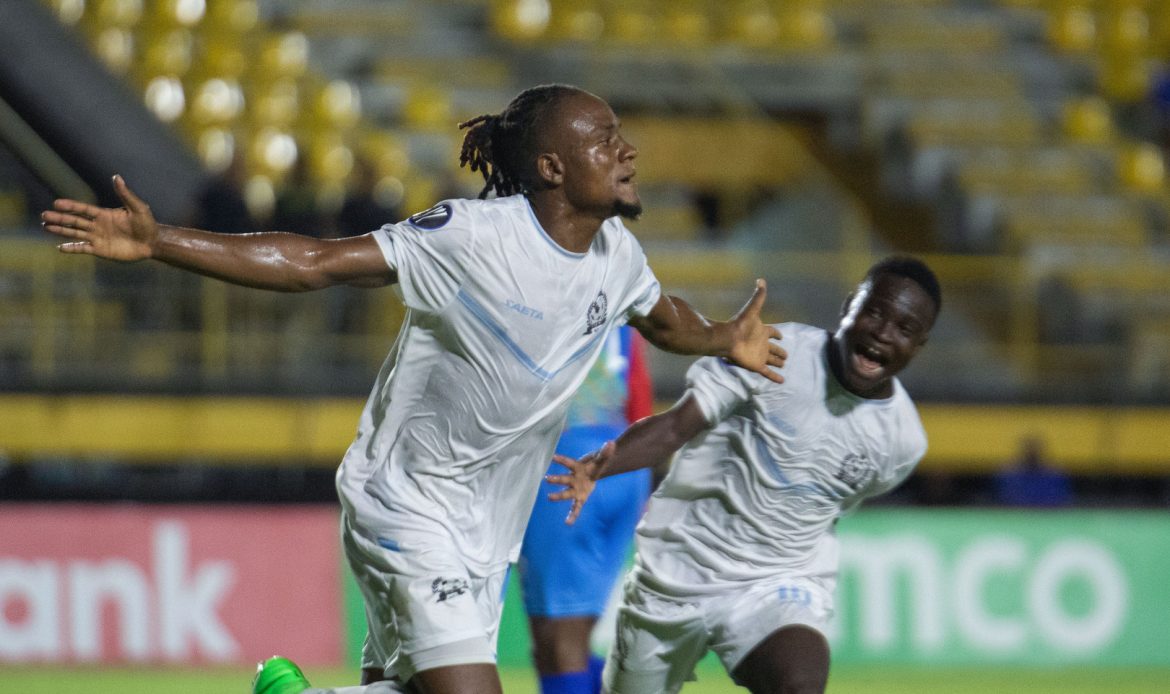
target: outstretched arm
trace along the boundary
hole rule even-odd
[[[176,267],[244,286],[283,291],[303,291],[341,284],[360,286],[382,286],[396,281],[396,274],[389,268],[372,236],[324,240],[290,233],[222,234],[161,224],[156,221],[147,203],[135,195],[120,176],[114,176],[114,188],[125,207],[112,209],[67,199],[55,200],[53,209],[41,214],[44,230],[67,239],[57,247],[63,252],[85,254],[126,262],[147,259],[155,259]]]
[[[546,476],[549,483],[565,485],[566,489],[549,495],[550,501],[571,500],[572,504],[566,523],[573,524],[599,478],[662,464],[689,440],[710,426],[693,397],[687,395],[666,412],[642,419],[632,425],[614,441],[578,460],[558,455],[553,458],[570,470],[568,474]]]
[[[683,354],[699,354],[722,357],[742,367],[758,373],[780,384],[784,378],[769,367],[782,367],[786,359],[786,351],[772,340],[782,337],[778,330],[761,322],[759,315],[766,296],[766,286],[763,279],[758,279],[754,293],[741,310],[727,322],[709,321],[680,298],[664,295],[647,316],[633,318],[628,322],[654,345],[667,351]]]

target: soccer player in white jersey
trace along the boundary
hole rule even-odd
[[[241,285],[283,291],[302,291],[342,284],[371,287],[395,284],[409,310],[400,333],[377,379],[336,479],[343,512],[343,546],[366,601],[369,631],[363,658],[363,681],[428,694],[490,694],[501,691],[494,655],[507,565],[516,559],[530,509],[564,421],[569,400],[601,350],[609,330],[628,322],[657,347],[680,353],[717,355],[776,380],[786,352],[774,341],[780,333],[758,319],[765,292],[761,281],[745,307],[728,322],[708,321],[679,299],[662,293],[637,241],[617,217],[637,217],[641,208],[634,177],[637,150],[621,136],[619,120],[604,100],[572,86],[546,85],[521,92],[502,113],[469,120],[461,160],[483,173],[491,200],[447,200],[404,221],[357,237],[326,240],[286,233],[218,234],[161,224],[119,176],[113,182],[124,208],[110,209],[63,199],[41,215],[46,231],[66,238],[60,250],[125,261],[151,259]],[[278,657],[265,663],[253,685],[256,693],[283,694],[305,690],[309,684],[290,661]]]
[[[874,265],[847,301],[835,333],[796,323],[780,324],[789,354],[782,384],[714,358],[699,359],[688,371],[688,390],[671,410],[636,422],[614,442],[577,461],[558,457],[572,472],[548,478],[570,487],[552,497],[573,500],[574,514],[588,496],[594,479],[657,464],[679,450],[669,473],[651,499],[637,531],[635,566],[626,584],[614,641],[604,672],[605,691],[614,694],[677,693],[707,650],[715,651],[734,680],[754,693],[816,694],[824,691],[829,671],[829,647],[824,634],[833,610],[839,551],[834,530],[837,519],[866,498],[888,491],[903,481],[926,451],[927,440],[914,405],[896,377],[925,343],[941,305],[941,291],[934,273],[916,258],[893,257]]]

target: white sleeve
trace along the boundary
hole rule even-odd
[[[649,266],[645,264],[643,256],[643,267],[632,290],[633,301],[626,312],[627,317],[632,316],[647,316],[661,298],[662,293],[660,284]]]
[[[408,308],[432,313],[441,310],[455,297],[467,274],[469,261],[474,251],[475,231],[471,210],[464,202],[452,200],[443,202],[400,223],[386,226],[372,233],[389,266],[396,271],[404,302]]]
[[[623,224],[616,224],[618,243],[623,250],[625,260],[628,264],[627,269],[629,280],[625,289],[625,307],[622,312],[627,319],[636,316],[646,316],[654,308],[662,294],[660,283],[649,266],[644,252],[634,236]]]
[[[902,419],[900,430],[894,438],[890,466],[884,474],[880,474],[866,492],[867,497],[877,496],[892,490],[901,484],[913,471],[925,455],[927,448],[927,436],[916,411],[911,404],[909,414]]]
[[[714,357],[704,357],[695,362],[687,371],[687,393],[694,398],[708,424],[712,426],[725,419],[738,407],[751,397],[751,389],[743,376],[748,373],[739,368]]]

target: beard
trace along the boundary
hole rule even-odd
[[[643,212],[643,207],[640,200],[630,202],[619,200],[615,202],[613,210],[614,214],[628,220],[637,220]]]

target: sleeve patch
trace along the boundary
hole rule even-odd
[[[446,225],[452,217],[452,207],[446,203],[440,203],[424,211],[415,214],[408,218],[409,223],[418,228],[426,230],[436,230]]]

